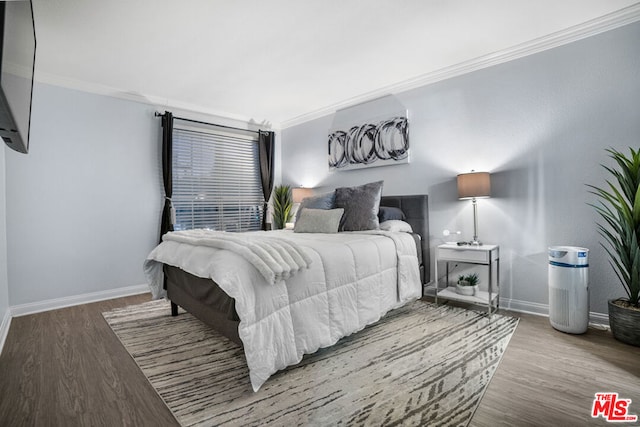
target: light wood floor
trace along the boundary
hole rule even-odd
[[[149,295],[140,295],[14,318],[0,360],[0,426],[176,426],[176,421],[102,318],[101,313],[116,307],[134,304],[149,300]],[[585,335],[573,336],[556,331],[549,326],[547,318],[520,314],[521,321],[470,425],[474,426],[563,426],[608,425],[602,418],[592,419],[590,415],[595,392],[616,391],[623,398],[632,399],[631,413],[640,415],[640,349],[614,341],[609,332],[592,329]]]

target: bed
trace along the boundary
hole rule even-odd
[[[172,315],[178,315],[178,305],[244,348],[254,392],[276,371],[299,362],[304,355],[334,344],[342,337],[358,331],[380,319],[386,312],[422,295],[422,284],[429,280],[428,199],[426,195],[412,196],[387,196],[380,199],[380,206],[393,208],[403,213],[403,221],[411,225],[413,233],[374,230],[327,235],[320,234],[296,233],[289,231],[255,232],[251,239],[274,239],[291,251],[292,256],[307,257],[295,272],[274,279],[254,264],[252,268],[240,254],[216,245],[204,247],[194,244],[204,235],[196,231],[182,235],[175,241],[166,241],[156,248],[145,263],[146,275],[156,287],[161,283],[171,304]],[[341,264],[352,264],[353,273],[336,269]],[[169,252],[182,254],[179,260],[169,257]],[[240,241],[239,248],[248,246]],[[163,296],[156,290],[154,297]],[[395,251],[396,257],[387,255]],[[236,244],[235,240],[224,244]]]

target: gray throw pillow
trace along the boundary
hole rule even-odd
[[[324,209],[326,210],[334,208],[335,198],[335,191],[330,192],[304,198],[301,202],[296,215],[296,222],[298,219],[303,209],[307,208],[316,209]]]
[[[340,226],[340,231],[355,231],[379,229],[379,224],[378,213],[383,184],[383,180],[354,187],[343,187],[335,189],[335,207],[345,209]]]
[[[299,233],[337,233],[342,216],[344,212],[342,208],[326,210],[324,209],[317,209],[305,208],[300,212],[300,216],[295,223],[294,232]]]

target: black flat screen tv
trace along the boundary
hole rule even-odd
[[[36,43],[32,4],[30,0],[14,0],[12,1],[0,1],[0,136],[10,148],[23,153],[27,153],[29,148],[29,140]]]

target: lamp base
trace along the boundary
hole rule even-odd
[[[473,240],[469,242],[470,245],[475,246],[481,246],[482,244],[483,243],[478,240],[478,231],[477,210],[477,202],[475,196],[472,200],[473,210],[474,227]]]

